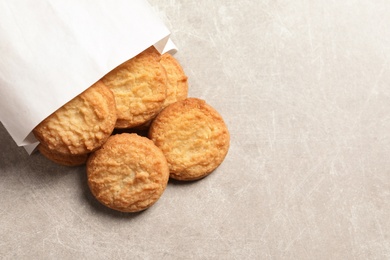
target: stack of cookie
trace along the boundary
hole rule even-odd
[[[219,113],[204,101],[197,98],[188,98],[188,86],[187,77],[178,61],[169,54],[160,55],[153,46],[118,66],[89,88],[56,111],[38,125],[32,132],[40,142],[38,149],[47,159],[62,165],[71,166],[86,165],[89,187],[96,199],[109,208],[125,212],[136,212],[148,208],[158,200],[166,188],[169,178],[186,181],[196,180],[205,177],[220,165],[228,152],[230,139],[227,127]]]

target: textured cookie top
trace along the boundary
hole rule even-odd
[[[160,63],[160,55],[153,46],[138,55],[114,69],[102,78],[102,81],[113,91],[117,106],[117,111],[118,119],[116,124],[116,128],[131,128],[143,124],[155,116],[161,109],[166,97],[167,81],[166,75],[164,69]]]
[[[160,64],[161,63],[165,70],[167,75],[167,96],[164,102],[163,107],[164,108],[169,105],[177,101],[184,100],[188,95],[188,78],[185,74],[184,71],[178,61],[169,53],[166,53],[161,56]]]
[[[102,147],[102,148],[92,153],[88,160],[87,165],[88,184],[93,195],[103,204],[108,207],[119,211],[128,212],[135,212],[143,210],[149,207],[159,199],[167,185],[169,174],[168,166],[165,158],[161,150],[154,145],[152,141],[147,138],[132,134],[125,133],[111,136]]]
[[[229,149],[230,138],[228,130],[221,116],[217,111],[202,100],[195,98],[189,98],[170,105],[163,110],[156,118],[151,125],[148,136],[162,151],[167,159],[170,171],[170,177],[180,180],[194,180],[199,179],[209,174],[222,163]]]
[[[99,81],[60,108],[39,124],[32,132],[41,143],[49,149],[59,153],[76,155],[88,153],[97,149],[105,142],[112,132],[114,128],[116,120],[116,109],[114,97],[112,93],[102,82]]]

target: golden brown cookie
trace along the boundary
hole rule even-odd
[[[166,188],[169,176],[169,171],[166,159],[160,149],[154,145],[152,141],[147,138],[132,134],[123,133],[111,136],[103,146],[98,150],[91,154],[87,162],[87,168],[88,184],[93,195],[104,205],[112,209],[124,212],[135,212],[143,210],[154,204],[160,197]]]
[[[51,161],[60,165],[67,166],[80,166],[85,164],[88,158],[88,154],[75,155],[56,153],[56,152],[49,149],[43,145],[39,143],[38,148],[39,152],[45,157]]]
[[[185,74],[179,62],[169,53],[166,53],[161,56],[160,64],[161,63],[165,70],[167,78],[167,95],[162,106],[164,108],[171,104],[184,99],[188,97],[188,78]],[[132,128],[138,131],[148,131],[152,120],[149,121],[141,125]]]
[[[150,128],[148,136],[162,151],[167,159],[170,171],[170,177],[179,180],[197,180],[209,174],[221,164],[225,157],[229,149],[230,137],[227,127],[219,113],[204,101],[196,98],[189,98],[172,104],[165,108],[154,120]]]
[[[169,105],[173,103],[178,101],[183,100],[188,96],[188,79],[183,70],[178,60],[174,58],[171,54],[166,53],[161,56],[161,60],[160,62],[163,66],[166,72],[167,76],[167,96],[164,102],[163,107],[164,108]]]
[[[33,131],[34,134],[39,141],[50,150],[59,153],[76,155],[85,154],[93,151],[100,147],[107,139],[111,134],[114,128],[116,120],[116,109],[114,96],[110,90],[100,81],[99,81],[60,108],[40,123]]]
[[[165,71],[160,62],[161,56],[153,46],[138,55],[117,67],[102,78],[102,81],[113,91],[117,106],[117,111],[118,119],[116,124],[116,128],[129,128],[141,125],[154,117],[161,109],[166,97],[167,79]]]

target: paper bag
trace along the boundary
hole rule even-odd
[[[68,1],[54,0],[42,0],[38,1],[22,0],[0,0],[0,54],[0,120],[17,144],[25,147],[29,153],[36,145],[36,140],[31,133],[32,129],[44,119],[63,105],[86,89],[115,67],[153,45],[162,53],[176,49],[170,38],[170,32],[155,14],[147,1],[143,0],[117,0],[113,1],[105,0],[72,0]]]

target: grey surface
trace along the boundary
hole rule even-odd
[[[29,157],[23,149],[16,146],[4,128],[0,127],[0,258],[9,259],[390,259],[390,253],[390,85],[390,2],[361,0],[329,1],[322,0],[266,1],[203,1],[151,0],[151,4],[172,31],[174,41],[180,49],[176,56],[182,64],[189,78],[191,96],[203,98],[223,115],[231,132],[231,148],[225,161],[212,175],[200,181],[186,184],[171,182],[160,200],[151,208],[140,214],[123,214],[106,209],[93,199],[86,184],[85,169],[55,166],[37,153]]]

